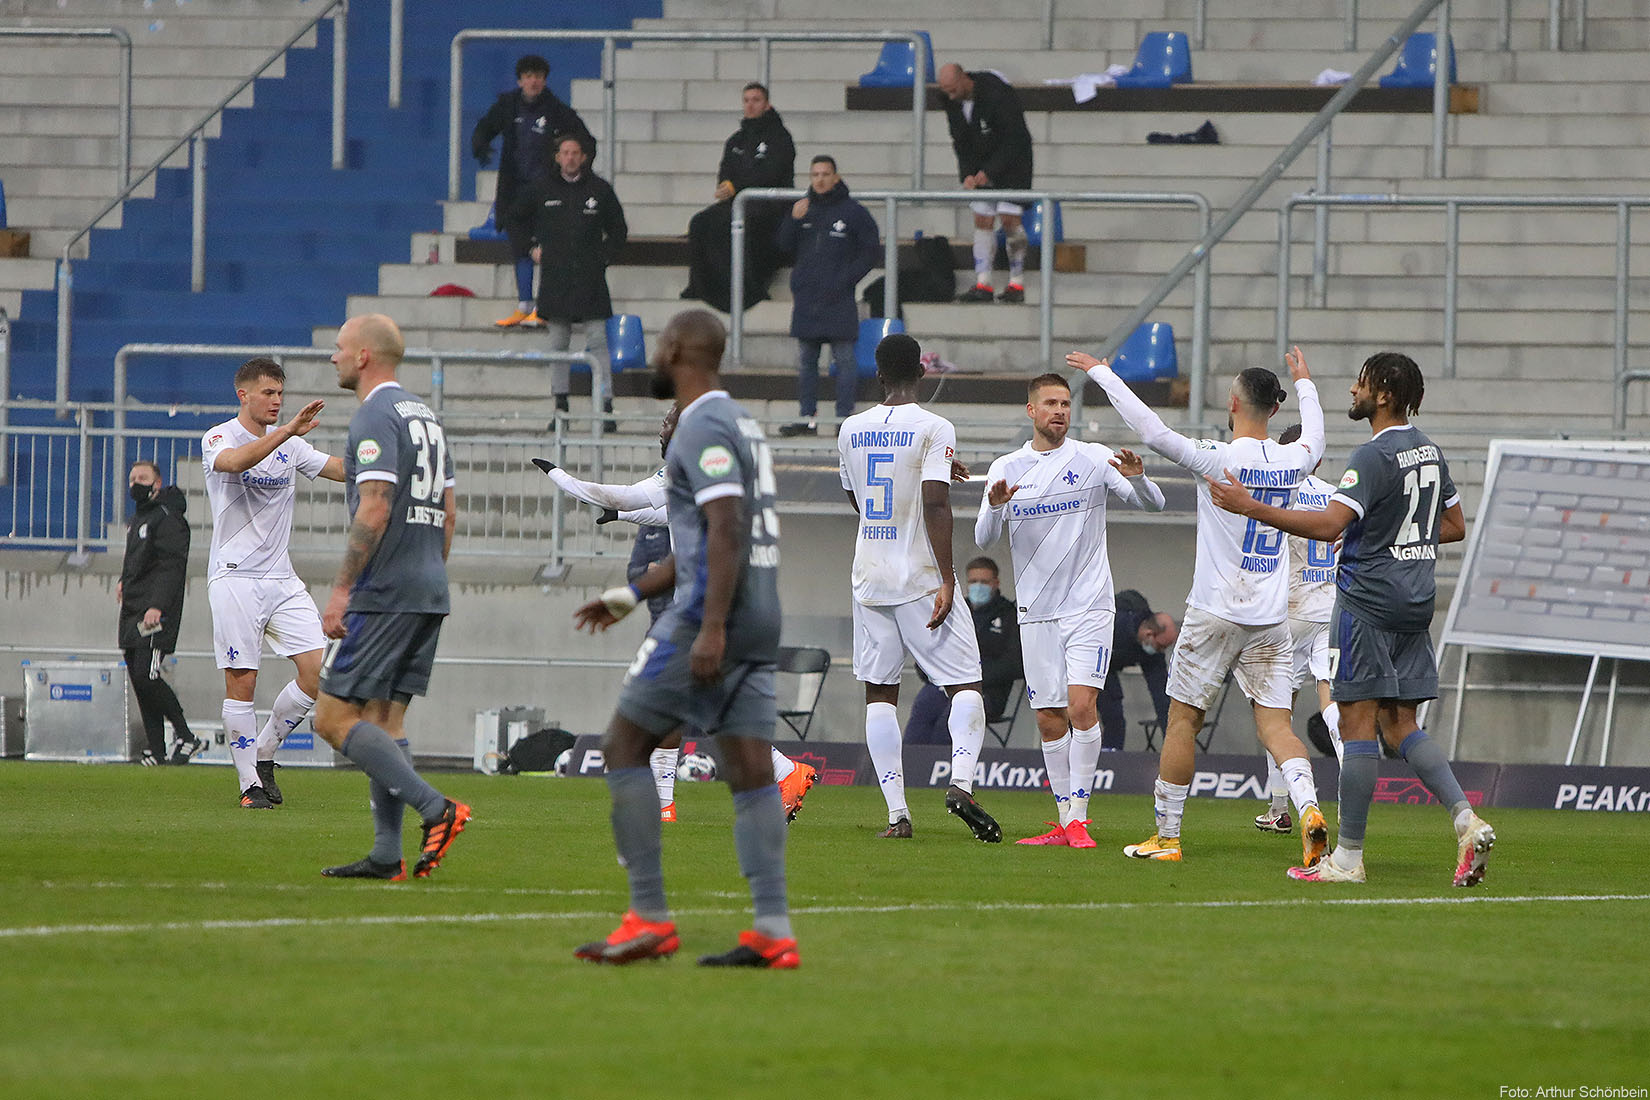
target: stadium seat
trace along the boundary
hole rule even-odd
[[[495,240],[502,239],[506,236],[496,225],[496,204],[489,207],[488,215],[482,224],[469,230],[468,238],[472,240]]]
[[[1046,203],[1040,202],[1033,205],[1022,221],[1029,244],[1036,247],[1041,247],[1043,243],[1044,210]],[[1061,206],[1058,200],[1051,200],[1053,209],[1052,218],[1052,243],[1059,243],[1063,241],[1063,224]]]
[[[907,41],[889,41],[884,44],[874,70],[859,77],[860,87],[907,87],[911,86],[914,63],[914,47]],[[926,46],[926,62],[925,83],[935,84],[934,56],[930,35],[925,31],[918,31]]]
[[[1400,51],[1393,71],[1379,79],[1379,86],[1385,88],[1416,87],[1430,87],[1434,83],[1436,59],[1436,35],[1430,32],[1422,32],[1409,35]],[[1449,55],[1448,81],[1452,84],[1456,82],[1456,63],[1452,40],[1449,41]]]
[[[1010,691],[1011,704],[1003,714],[986,720],[986,730],[999,740],[1000,745],[1006,747],[1012,733],[1014,725],[1026,696],[1023,680],[1016,680]]]
[[[1121,379],[1130,382],[1145,382],[1175,377],[1179,373],[1172,326],[1162,322],[1148,322],[1138,327],[1122,344],[1112,358],[1111,366]]]
[[[1142,38],[1132,70],[1116,78],[1116,86],[1123,88],[1160,88],[1193,81],[1189,40],[1184,32],[1149,32]]]
[[[828,651],[819,647],[780,647],[776,670],[782,675],[794,678],[794,696],[788,696],[781,686],[778,690],[780,705],[778,715],[796,735],[798,740],[805,740],[822,694],[824,681],[829,669],[831,658]],[[793,699],[790,706],[784,705],[787,698]]]
[[[609,317],[606,322],[606,332],[611,368],[614,373],[633,367],[644,367],[648,365],[641,319],[636,315],[625,314]]]
[[[855,356],[860,375],[864,377],[873,377],[876,371],[875,348],[886,335],[906,332],[904,322],[896,318],[869,318],[860,322],[859,332],[855,346]]]

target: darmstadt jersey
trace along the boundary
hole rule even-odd
[[[1223,479],[1227,469],[1260,501],[1287,508],[1301,479],[1316,466],[1323,453],[1323,420],[1315,384],[1308,378],[1294,384],[1301,405],[1302,440],[1284,446],[1268,439],[1246,437],[1227,442],[1208,439],[1193,440],[1172,431],[1105,365],[1090,368],[1089,375],[1104,388],[1115,409],[1150,448],[1198,476],[1197,487],[1197,547],[1193,582],[1187,605],[1241,625],[1263,626],[1286,621],[1290,572],[1283,533],[1255,520],[1224,511],[1214,504],[1203,478]]]
[[[1113,584],[1107,548],[1106,513],[1108,491],[1146,511],[1160,511],[1165,503],[1160,489],[1143,475],[1132,482],[1109,464],[1115,453],[1101,445],[1068,438],[1051,451],[1036,451],[1030,442],[1011,454],[997,458],[990,466],[974,535],[981,550],[994,543],[1004,524],[1008,527],[1019,622],[1028,623],[1048,621],[1096,609],[1113,611]],[[1019,490],[1000,508],[991,507],[989,488],[1000,480]]]
[[[329,459],[300,436],[291,438],[251,469],[235,474],[213,468],[218,454],[259,438],[236,418],[211,428],[202,436],[202,463],[213,522],[208,568],[208,582],[226,574],[259,578],[286,578],[294,576],[288,552],[293,515],[297,473],[314,480]]]
[[[708,574],[704,504],[725,497],[738,497],[742,542],[733,597],[726,623],[726,660],[768,662],[776,661],[781,625],[777,578],[780,528],[776,508],[776,485],[769,448],[758,422],[721,389],[705,393],[683,409],[666,455],[670,536],[675,555],[676,585],[673,603],[651,628],[649,636],[667,642],[686,626],[696,629],[702,623]]]
[[[852,570],[854,598],[868,606],[903,604],[938,591],[942,580],[924,523],[922,482],[939,481],[949,489],[956,431],[949,421],[912,403],[879,406],[845,419],[838,436],[841,486],[853,494],[859,510],[859,527]]]
[[[1336,596],[1336,550],[1334,541],[1317,541],[1291,535],[1288,540],[1291,569],[1288,606],[1289,617],[1305,621],[1323,623],[1330,621]],[[1324,511],[1335,487],[1309,473],[1299,484],[1291,508],[1304,511]]]
[[[384,382],[369,393],[351,418],[345,468],[349,513],[353,520],[360,502],[360,486],[368,481],[388,482],[394,485],[388,524],[375,551],[355,583],[348,606],[351,612],[392,612],[447,613],[450,608],[445,559],[445,490],[454,485],[453,461],[440,420],[425,402],[393,382]]]
[[[1439,447],[1412,425],[1386,428],[1353,451],[1332,499],[1347,505],[1357,514],[1344,533],[1337,581],[1341,605],[1362,620],[1387,631],[1411,632],[1429,629],[1434,610],[1436,562],[1441,515],[1460,500]]]

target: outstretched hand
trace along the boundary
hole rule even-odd
[[[953,458],[951,465],[951,481],[959,483],[968,481],[971,475],[969,467],[958,459]]]
[[[1109,360],[1098,359],[1085,352],[1074,351],[1067,354],[1065,360],[1068,367],[1085,372],[1096,366],[1109,366]]]
[[[596,598],[579,607],[574,613],[575,629],[579,631],[587,630],[593,634],[604,631],[620,620],[614,615],[601,598]]]
[[[1230,470],[1224,470],[1225,480],[1219,481],[1205,477],[1213,502],[1224,510],[1240,515],[1251,516],[1259,503],[1246,487],[1239,483]]]
[[[1116,469],[1126,478],[1130,478],[1142,475],[1145,471],[1144,462],[1140,455],[1126,448],[1119,448],[1115,453],[1115,457],[1110,461],[1110,465]]]
[[[1297,345],[1284,355],[1285,363],[1289,368],[1292,380],[1297,381],[1310,378],[1310,374],[1303,354]]]
[[[1011,487],[1007,484],[1006,479],[1000,479],[988,488],[988,500],[992,507],[1000,507],[1008,502],[1022,486],[1017,484]]]
[[[316,426],[319,415],[325,406],[325,400],[317,399],[304,406],[288,423],[286,427],[292,436],[300,437],[306,434]]]

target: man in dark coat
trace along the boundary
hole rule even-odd
[[[810,194],[797,201],[777,232],[780,249],[794,255],[791,282],[793,309],[790,333],[799,343],[799,421],[779,428],[781,436],[817,435],[817,396],[819,355],[827,343],[836,369],[836,413],[839,420],[853,414],[859,383],[854,347],[860,325],[855,290],[861,279],[877,265],[880,250],[878,225],[864,207],[850,198],[849,190],[838,174],[834,158],[821,154],[810,161]]]
[[[1135,589],[1116,592],[1112,658],[1107,680],[1100,691],[1097,702],[1102,729],[1102,750],[1122,750],[1127,738],[1120,673],[1123,668],[1139,667],[1147,686],[1160,727],[1166,729],[1169,704],[1166,692],[1167,658],[1178,636],[1178,626],[1169,614],[1153,612],[1144,596]]]
[[[972,615],[982,663],[982,696],[988,723],[1003,718],[1008,710],[1010,690],[1024,675],[1016,605],[1000,591],[1000,570],[993,558],[981,556],[969,561],[966,572],[966,596]],[[948,728],[950,701],[942,689],[927,681],[914,701],[903,739],[910,744],[951,744]]]
[[[569,134],[555,138],[555,166],[525,193],[516,214],[531,225],[531,258],[541,265],[536,313],[546,326],[550,351],[568,350],[574,324],[583,328],[586,349],[595,358],[592,396],[606,412],[612,409],[611,372],[606,340],[606,320],[613,314],[605,269],[617,259],[629,236],[622,205],[609,183],[589,170],[579,135]],[[570,365],[564,363],[552,365],[552,390],[558,410],[567,411],[570,388]]]
[[[690,259],[689,282],[680,297],[700,300],[725,313],[731,309],[731,200],[737,192],[753,187],[791,187],[794,183],[794,144],[778,112],[770,104],[766,86],[752,81],[742,91],[743,116],[739,129],[727,139],[719,166],[713,204],[695,214],[689,224]],[[783,202],[757,202],[746,205],[744,303],[746,307],[767,299],[769,283],[781,259],[774,237],[785,210]]]
[[[1020,102],[1012,86],[990,71],[967,72],[955,64],[947,64],[938,72],[938,83],[946,98],[946,112],[962,188],[970,190],[1023,190],[1032,187],[1033,162],[1032,143]],[[986,194],[981,201],[970,204],[974,219],[973,253],[976,284],[958,299],[964,302],[989,302],[993,300],[990,270],[995,254],[994,218],[1001,220],[1010,266],[1009,285],[996,301],[1025,302],[1023,282],[1027,245],[1019,204],[996,201]]]
[[[597,143],[578,114],[545,86],[550,64],[538,55],[525,55],[516,64],[518,90],[504,93],[477,123],[471,135],[472,154],[484,166],[490,162],[492,139],[503,136],[494,207],[494,224],[508,236],[515,261],[518,292],[517,310],[510,316],[496,322],[499,327],[541,327],[533,309],[533,261],[528,257],[530,227],[507,219],[522,189],[549,170],[553,152],[548,145],[552,135],[571,133],[579,135],[588,159],[594,160]]]
[[[130,525],[117,596],[120,606],[118,638],[138,702],[147,741],[141,760],[146,765],[165,763],[164,725],[170,720],[175,738],[174,763],[185,763],[203,744],[190,731],[175,692],[160,676],[161,661],[176,649],[184,596],[191,532],[185,516],[186,502],[179,488],[164,485],[157,464],[141,459],[129,470],[129,492],[137,507]]]

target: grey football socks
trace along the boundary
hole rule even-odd
[[[1430,793],[1449,810],[1452,818],[1470,805],[1443,751],[1423,730],[1417,729],[1402,741],[1399,752]]]
[[[364,720],[351,727],[340,750],[344,756],[356,764],[391,797],[413,807],[425,823],[439,818],[445,807],[446,797],[419,777],[413,767],[409,757],[383,729]]]
[[[755,932],[773,939],[787,939],[793,936],[788,914],[785,866],[786,827],[781,799],[777,785],[771,785],[732,794],[735,811],[734,837],[741,872],[749,883],[753,903]]]
[[[374,843],[369,857],[377,863],[399,863],[403,857],[403,825],[405,804],[391,793],[389,789],[375,779],[369,779],[369,796],[374,825]],[[410,765],[412,756],[407,738],[396,739],[395,743]]]
[[[628,876],[632,910],[647,921],[669,921],[670,913],[664,890],[662,869],[660,809],[652,772],[648,766],[611,769],[606,776],[611,798],[611,820],[617,851]]]
[[[1340,776],[1337,844],[1342,847],[1362,849],[1369,812],[1376,784],[1380,752],[1377,742],[1373,740],[1346,740],[1344,744],[1344,753]]]

